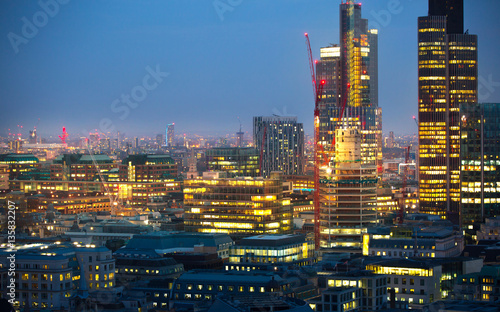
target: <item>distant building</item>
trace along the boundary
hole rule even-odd
[[[178,170],[177,165],[173,159],[168,155],[139,154],[141,155],[130,155],[122,161],[122,163],[118,166],[119,170],[120,181],[125,182],[159,182],[172,180],[176,179]]]
[[[189,232],[214,233],[227,233],[235,240],[250,236],[264,234],[287,234],[292,232],[292,209],[290,205],[290,201],[283,198],[282,178],[280,173],[273,173],[269,179],[244,177],[230,179],[224,178],[218,178],[218,173],[204,173],[203,178],[184,180],[184,189],[185,229]]]
[[[171,147],[174,146],[174,129],[175,123],[172,123],[167,125],[166,134],[166,141],[167,147]]]
[[[0,154],[0,164],[7,164],[9,167],[9,179],[12,180],[16,179],[23,174],[34,170],[39,167],[39,159],[32,154]]]
[[[148,182],[110,182],[102,183],[98,181],[72,181],[32,180],[9,180],[10,189],[25,192],[29,192],[41,190],[44,191],[66,191],[85,192],[90,193],[95,192],[104,193],[106,190],[105,185],[107,186],[111,194],[123,202],[129,204],[133,207],[146,207],[148,202],[153,198],[161,196],[165,196],[170,193],[176,193],[181,191],[180,185],[180,181]]]
[[[287,234],[283,235],[263,235],[247,237],[242,239],[235,245],[230,248],[230,253],[229,262],[225,266],[225,270],[240,270],[244,271],[259,270],[268,270],[270,266],[287,265],[285,266],[293,265],[300,266],[309,265],[315,262],[314,245],[314,241],[306,239],[306,235],[300,235]]]
[[[500,103],[492,103],[470,104],[466,103],[460,106],[461,121],[460,126],[461,131],[460,148],[460,169],[461,227],[465,230],[470,243],[480,238],[475,237],[478,225],[488,218],[500,216],[500,145],[498,139],[500,135]]]
[[[156,137],[156,144],[158,148],[164,146],[164,142],[165,142],[163,138],[163,135],[161,134],[157,134]]]
[[[256,177],[260,176],[259,159],[259,151],[255,148],[238,148],[218,148],[208,149],[206,152],[206,162],[208,171],[220,171],[227,172],[228,177],[247,176],[252,177]]]
[[[269,177],[272,171],[280,171],[287,175],[299,175],[303,174],[304,160],[304,135],[303,124],[297,122],[297,117],[264,117],[260,116],[253,119],[253,140],[255,148],[257,148],[261,154],[262,171],[261,173],[263,177]]]
[[[98,155],[70,154],[64,154],[56,157],[50,167],[50,180],[69,181],[94,181],[99,179],[98,174],[98,170],[107,171],[116,167],[111,158],[106,155]],[[98,165],[99,169],[94,165],[93,158]]]
[[[9,165],[7,164],[0,164],[0,190],[5,190],[9,188]]]

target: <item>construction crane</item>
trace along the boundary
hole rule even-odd
[[[402,202],[400,205],[400,209],[398,217],[398,223],[401,224],[403,223],[405,211],[405,203],[407,183],[407,178],[408,166],[410,157],[410,153],[411,145],[405,147],[404,151],[405,155],[405,164],[403,170],[402,191]]]
[[[111,212],[110,210],[111,216],[115,215],[115,208],[118,204],[117,200],[114,198],[109,189],[108,185],[104,179],[101,172],[100,168],[95,158],[93,153],[90,148],[90,144],[87,144],[87,148],[93,164],[95,168],[96,169],[102,184],[104,187],[108,197],[109,197],[111,210]]]
[[[320,188],[319,175],[319,137],[319,104],[321,100],[322,90],[327,81],[321,80],[318,84],[316,81],[316,77],[312,52],[308,33],[305,33],[306,41],[306,46],[308,51],[309,63],[313,88],[314,98],[314,162],[314,201],[313,199],[314,207],[314,224],[315,244],[315,248],[319,250],[320,244],[320,196],[319,192]]]

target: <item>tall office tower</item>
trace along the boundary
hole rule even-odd
[[[320,106],[320,124],[319,129],[321,150],[319,158],[322,164],[326,165],[333,157],[334,146],[332,146],[335,129],[346,127],[357,127],[361,132],[361,158],[365,164],[377,164],[381,174],[382,162],[382,112],[378,105],[378,31],[374,29],[368,29],[368,21],[361,18],[361,4],[357,4],[352,1],[345,1],[340,6],[340,45],[333,45],[320,49],[321,58],[316,65],[317,80],[325,80],[326,84],[323,91]],[[340,118],[341,108],[345,102],[346,108],[342,119]]]
[[[421,212],[437,215],[449,219],[457,225],[459,221],[460,189],[460,125],[459,104],[464,103],[477,103],[477,36],[463,33],[463,0],[451,0],[445,1],[429,0],[429,15],[418,18],[419,104],[419,199]]]
[[[253,119],[253,133],[254,145],[260,152],[262,156],[261,162],[262,166],[262,177],[268,177],[272,171],[280,171],[287,175],[299,175],[303,174],[304,160],[304,140],[303,123],[297,123],[297,117],[264,117],[260,116]]]
[[[361,249],[363,234],[367,232],[367,227],[376,224],[377,220],[376,210],[377,200],[377,169],[375,165],[363,164],[361,157],[361,135],[359,130],[354,128],[335,129],[336,138],[334,167],[323,176],[319,195],[324,199],[320,203],[320,246],[325,248],[336,247],[347,247]]]
[[[293,211],[289,200],[283,198],[282,174],[277,172],[270,174],[270,179],[244,177],[234,178],[220,178],[219,172],[205,172],[202,178],[184,180],[184,192],[185,230],[189,232],[216,233],[227,233],[235,240],[245,237],[263,234],[288,234],[293,232],[292,216]]]
[[[395,146],[394,132],[392,131],[390,131],[389,134],[388,143],[387,147],[390,148],[394,148]]]
[[[461,222],[462,228],[466,233],[466,239],[470,244],[475,238],[476,233],[484,219],[500,215],[500,146],[499,142],[500,132],[500,104],[496,103],[473,104],[463,103],[460,106],[461,123],[460,155],[461,193]]]
[[[174,127],[175,123],[172,123],[167,125],[166,134],[166,144],[168,147],[172,147],[174,142]]]

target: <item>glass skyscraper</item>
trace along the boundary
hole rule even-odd
[[[459,223],[460,191],[460,124],[459,107],[460,103],[477,103],[477,36],[463,33],[463,0],[449,0],[445,1],[429,0],[429,15],[418,19],[418,70],[419,82],[418,86],[419,102],[419,190],[420,210],[425,213],[437,215],[448,219],[457,224]]]
[[[461,221],[462,227],[466,232],[466,239],[477,239],[473,236],[479,228],[479,223],[484,222],[484,218],[488,218],[500,215],[500,103],[471,104],[463,103],[460,107],[461,120],[460,124],[461,132],[460,168],[461,176]]]

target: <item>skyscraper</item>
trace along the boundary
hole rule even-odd
[[[166,146],[168,147],[172,147],[174,142],[174,127],[175,123],[171,123],[167,125],[166,134]]]
[[[500,215],[500,122],[500,104],[496,103],[473,104],[461,103],[460,108],[461,120],[460,124],[461,132],[460,147],[461,201],[461,209],[460,213],[462,229],[466,232],[466,238],[469,243],[476,239],[475,234],[484,219]]]
[[[419,192],[420,208],[422,212],[441,216],[450,220],[455,223],[459,223],[460,189],[460,122],[459,107],[460,103],[477,103],[477,36],[463,33],[463,0],[449,0],[445,1],[429,0],[429,15],[418,19],[418,62],[419,82],[418,86],[419,98]]]
[[[254,117],[253,124],[253,130],[254,146],[261,152],[262,176],[267,177],[274,171],[280,171],[287,175],[299,175],[303,174],[304,158],[304,140],[303,123],[297,123],[297,117],[281,117],[277,116],[271,117]]]
[[[345,128],[335,130],[336,138],[336,144],[335,166],[326,172],[321,181],[320,195],[322,199],[320,206],[320,247],[350,247],[361,249],[363,234],[367,233],[367,226],[377,223],[377,214],[376,210],[377,200],[377,169],[375,165],[363,164],[361,157],[361,142],[360,131],[355,128]]]
[[[362,235],[366,230],[368,223],[376,222],[376,214],[373,205],[376,201],[377,167],[382,171],[382,113],[378,105],[378,65],[377,61],[378,33],[377,29],[368,29],[368,20],[361,18],[361,4],[348,0],[340,3],[340,44],[321,48],[320,53],[321,58],[316,65],[317,81],[326,80],[321,99],[319,110],[319,131],[320,201],[319,205],[320,215],[320,246],[325,247],[352,247],[361,249]],[[352,164],[338,154],[345,152],[345,146],[357,149],[351,153],[357,153]],[[339,130],[341,135],[336,139],[345,140],[346,145],[333,145],[334,137]],[[359,181],[367,179],[371,182],[366,184]],[[345,111],[341,110],[345,104]]]
[[[333,156],[334,145],[332,147],[335,129],[342,127],[355,127],[361,131],[361,158],[365,164],[377,164],[381,171],[382,165],[382,112],[378,105],[378,31],[374,29],[368,29],[368,20],[361,18],[361,4],[350,1],[345,1],[340,6],[340,32],[341,44],[321,48],[320,53],[321,58],[316,65],[317,81],[322,80],[326,81],[321,97],[320,108],[319,143],[322,147],[320,158],[325,165]],[[340,117],[341,109],[344,103],[346,108],[342,117]]]

